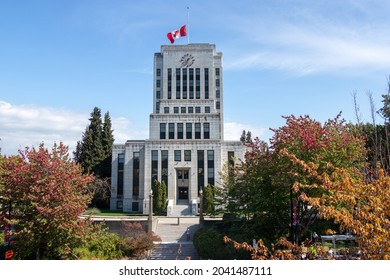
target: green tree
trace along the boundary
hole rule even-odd
[[[1,224],[12,224],[14,228],[14,241],[13,248],[15,252],[15,257],[19,259],[61,259],[66,258],[68,249],[78,247],[82,242],[84,234],[88,231],[88,221],[79,218],[86,208],[91,199],[90,195],[87,191],[87,187],[93,180],[92,175],[83,175],[79,165],[69,160],[67,147],[61,143],[48,150],[41,144],[38,149],[33,148],[20,151],[19,156],[15,156],[4,159],[1,164],[1,176],[4,186],[0,191],[0,205],[11,205],[11,219],[2,213],[0,219]]]
[[[203,188],[203,212],[206,214],[213,214],[215,213],[214,196],[214,186],[213,186],[209,184],[207,186]]]
[[[112,149],[114,141],[111,119],[109,113],[107,112],[104,117],[104,122],[102,121],[101,110],[96,106],[91,113],[91,117],[89,119],[90,123],[83,134],[82,140],[77,143],[76,151],[74,153],[74,160],[81,164],[85,173],[93,172],[95,176],[103,178],[109,178],[111,175],[111,165]]]
[[[153,211],[156,215],[160,215],[166,212],[167,202],[166,203],[167,197],[166,186],[164,181],[162,182],[155,180],[152,188],[153,192]]]

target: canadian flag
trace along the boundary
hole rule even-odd
[[[187,35],[186,26],[187,25],[185,25],[181,27],[181,28],[168,33],[167,32],[167,37],[170,41],[173,44],[175,40]]]

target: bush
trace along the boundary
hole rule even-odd
[[[145,259],[147,255],[148,250],[154,249],[154,242],[158,242],[162,240],[152,232],[150,233],[145,232],[140,223],[122,222],[122,228],[123,236],[120,242],[120,246],[122,251],[123,251],[124,255],[131,259]]]

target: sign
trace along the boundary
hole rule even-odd
[[[5,255],[5,259],[7,260],[12,258],[14,254],[13,250],[10,250],[6,251]]]

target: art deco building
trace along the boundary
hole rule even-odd
[[[223,106],[223,76],[222,53],[216,51],[215,45],[209,44],[189,44],[187,45],[165,45],[161,47],[161,52],[154,55],[154,74],[153,111],[150,115],[150,134],[148,140],[128,140],[125,144],[114,144],[112,162],[111,201],[110,209],[115,210],[121,209],[125,212],[137,212],[147,214],[149,210],[149,194],[154,180],[164,181],[167,186],[168,205],[167,216],[193,215],[197,213],[199,198],[199,191],[208,184],[216,185],[221,183],[220,173],[224,164],[234,157],[243,159],[244,147],[239,141],[224,141]]]

